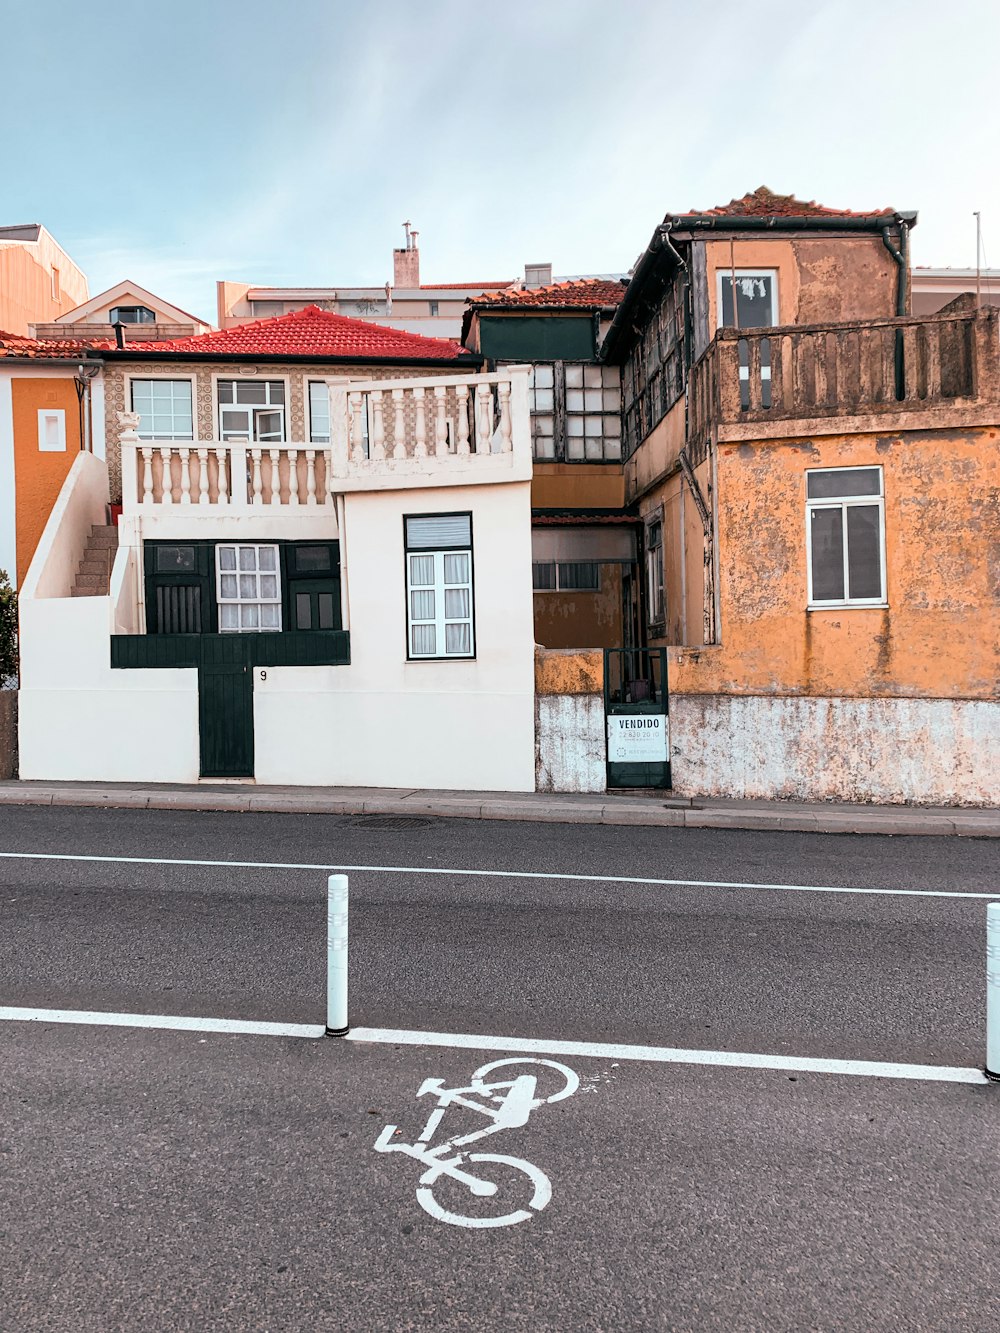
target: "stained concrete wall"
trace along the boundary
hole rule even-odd
[[[603,792],[606,788],[606,754],[603,688],[603,652],[587,650],[549,650],[536,647],[535,658],[536,790],[555,792]]]
[[[959,700],[805,698],[705,695],[672,695],[670,702],[672,779],[674,791],[682,795],[945,805],[991,806],[1000,804],[1000,767],[996,737],[1000,736],[1000,702]]]
[[[18,777],[17,744],[17,713],[18,695],[16,690],[0,690],[0,781]]]

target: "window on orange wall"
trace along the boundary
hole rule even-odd
[[[886,572],[883,473],[881,467],[844,467],[835,469],[811,470],[806,473],[806,505],[809,606],[813,608],[884,605],[886,601]]]
[[[646,533],[647,605],[647,618],[650,626],[663,624],[665,615],[664,594],[663,528],[661,519],[656,519],[647,526]]]

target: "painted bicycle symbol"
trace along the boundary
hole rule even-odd
[[[577,1073],[554,1061],[521,1057],[499,1060],[482,1066],[473,1073],[468,1086],[446,1088],[441,1078],[426,1078],[416,1096],[435,1096],[436,1103],[419,1138],[412,1144],[393,1142],[398,1127],[387,1124],[374,1145],[376,1152],[405,1154],[426,1166],[416,1191],[417,1202],[430,1216],[442,1222],[467,1228],[490,1228],[508,1226],[529,1220],[549,1203],[552,1193],[550,1180],[536,1165],[519,1158],[499,1154],[465,1151],[469,1146],[503,1130],[523,1127],[535,1109],[570,1097],[580,1088]],[[461,1183],[475,1198],[493,1199],[505,1210],[497,1215],[468,1216],[445,1208],[434,1195],[434,1185],[444,1177]],[[431,1144],[449,1108],[459,1107],[483,1116],[490,1123],[484,1127]],[[525,1206],[511,1207],[524,1192],[525,1176],[532,1192]]]

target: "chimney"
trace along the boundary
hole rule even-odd
[[[414,289],[420,287],[419,266],[419,251],[416,244],[418,232],[411,230],[411,222],[407,221],[403,224],[405,232],[406,243],[404,248],[393,249],[393,288]]]
[[[531,289],[552,284],[552,263],[525,264],[524,288]]]

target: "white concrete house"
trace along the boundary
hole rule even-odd
[[[314,310],[172,343],[105,352],[108,461],[83,451],[72,466],[21,590],[22,676],[19,729],[21,778],[188,783],[215,781],[527,791],[535,787],[534,665],[530,514],[531,446],[526,368],[481,375],[476,360],[454,346]],[[108,526],[108,503],[122,506],[117,530]]]

